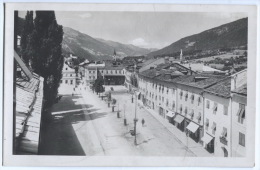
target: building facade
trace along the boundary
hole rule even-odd
[[[232,156],[239,157],[247,156],[246,155],[246,147],[248,142],[246,142],[246,137],[247,137],[246,133],[247,127],[246,121],[247,115],[247,82],[246,84],[247,76],[247,70],[243,70],[231,76],[231,86],[232,106],[232,120],[231,124],[232,132]]]
[[[62,79],[60,81],[60,85],[63,86],[68,86],[75,87],[76,85],[77,76],[75,71],[76,70],[70,67],[65,63],[64,63],[62,71]]]

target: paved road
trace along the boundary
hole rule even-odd
[[[146,111],[142,109],[138,108],[137,113],[139,120],[137,123],[137,145],[134,145],[134,137],[128,132],[133,128],[134,106],[131,102],[131,96],[128,94],[122,94],[112,95],[119,100],[119,110],[121,110],[121,118],[117,118],[116,112],[111,112],[112,109],[107,107],[107,104],[89,90],[78,90],[78,95],[73,96],[69,95],[63,96],[59,103],[53,106],[52,110],[53,120],[46,126],[42,132],[41,154],[50,155],[84,155],[89,156],[96,155],[125,156],[195,156],[191,152],[186,149],[184,145],[174,138],[172,134]],[[128,123],[125,127],[123,121],[124,113],[124,104],[125,106],[125,113]],[[140,121],[143,117],[145,120],[145,126],[142,128],[141,121]]]

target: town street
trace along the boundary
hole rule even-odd
[[[131,103],[131,94],[124,92],[113,93],[111,98],[116,98],[117,102],[115,112],[112,112],[112,108],[107,106],[107,103],[100,98],[90,90],[78,87],[75,91],[66,89],[66,90],[59,89],[60,94],[63,96],[59,102],[53,106],[51,110],[52,116],[52,121],[47,125],[43,126],[41,143],[40,146],[40,154],[47,155],[81,155],[92,156],[96,155],[103,156],[180,156],[185,157],[196,156],[186,147],[170,132],[157,120],[149,113],[141,107],[137,105],[137,115],[138,119],[137,126],[137,145],[134,144],[134,137],[128,132],[134,129],[134,124],[133,122],[135,109],[135,103]],[[120,112],[120,118],[117,118],[118,105]],[[127,126],[124,125],[124,116],[127,120]],[[146,121],[143,127],[141,121],[143,119]]]

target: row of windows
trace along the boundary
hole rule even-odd
[[[104,71],[104,70],[99,71],[102,73],[110,74],[109,73],[113,74],[113,70],[107,71],[109,70]],[[124,71],[118,70],[114,70],[115,74],[122,74],[120,73],[124,74]],[[89,74],[93,73],[94,74],[95,74],[95,70],[91,71],[90,69]]]
[[[67,84],[68,84],[69,81],[68,80],[64,80],[64,83]],[[73,84],[73,80],[70,80],[70,84]],[[60,80],[60,83],[63,83],[63,80]]]
[[[72,77],[74,75],[72,74],[63,74],[65,77],[68,76]]]
[[[95,78],[95,76],[91,76],[89,76],[89,79],[93,79],[91,78],[93,77],[94,80]]]

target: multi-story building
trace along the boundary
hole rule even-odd
[[[217,156],[229,157],[231,152],[231,94],[230,96],[231,78],[229,77],[224,80],[206,89],[204,93],[204,102],[205,100],[204,109],[204,129],[203,144],[205,149]]]
[[[232,106],[231,104],[232,110],[232,119],[231,123],[232,133],[232,139],[231,143],[232,147],[232,156],[237,157],[246,156],[246,144],[249,142],[246,142],[246,131],[247,127],[246,123],[247,113],[247,87],[246,78],[247,70],[243,70],[233,75],[232,76],[231,86]]]
[[[123,65],[121,65],[121,63],[117,61],[101,61],[99,62],[91,63],[85,66],[85,77],[84,79],[87,84],[91,84],[92,83],[97,79],[98,75],[99,74],[103,76],[105,85],[123,85],[125,81],[125,73]]]
[[[189,69],[184,67],[179,64],[175,63],[168,63],[166,64],[162,64],[158,65],[156,69],[150,69],[139,73],[139,88],[141,92],[143,103],[151,108],[157,112],[161,117],[166,118],[172,120],[176,113],[177,105],[176,107],[177,101],[177,88],[176,83],[182,76],[187,75],[195,73]]]
[[[204,117],[204,97],[202,94],[204,89],[215,84],[226,77],[224,75],[204,74],[194,74],[187,76],[182,76],[180,80],[177,81],[177,103],[178,111],[177,109],[178,116],[173,120],[175,120],[179,129],[186,132],[189,136],[197,142],[201,142],[201,138],[203,135],[204,130],[203,129],[204,121],[203,123]]]
[[[66,85],[64,86],[70,85],[68,86],[75,87],[76,85],[77,76],[75,70],[76,69],[74,69],[70,67],[65,63],[64,63],[62,71],[62,79],[60,81],[60,85],[62,86]]]

